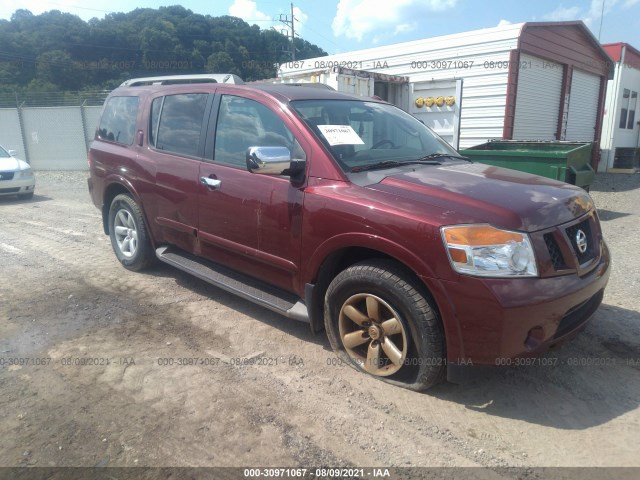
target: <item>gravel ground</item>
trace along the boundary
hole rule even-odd
[[[337,364],[324,335],[312,336],[307,325],[288,320],[162,264],[145,273],[132,273],[119,266],[86,189],[87,172],[40,172],[33,201],[0,198],[0,410],[1,466],[281,466],[486,467],[493,472],[505,467],[640,467],[640,316],[638,235],[640,206],[640,175],[599,174],[591,190],[615,264],[602,307],[582,335],[544,357],[558,360],[556,367],[498,368],[482,372],[465,385],[444,384],[421,394],[388,385]],[[525,470],[530,478],[545,478],[537,472]],[[191,359],[206,360],[193,366]]]

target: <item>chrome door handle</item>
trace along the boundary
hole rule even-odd
[[[202,176],[201,178],[200,176],[200,182],[204,185],[208,187],[210,189],[215,189],[219,188],[221,184],[221,180],[211,178]]]

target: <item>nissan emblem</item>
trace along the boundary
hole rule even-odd
[[[575,239],[577,248],[580,253],[583,254],[586,252],[588,247],[586,234],[580,229],[576,232],[576,234]]]

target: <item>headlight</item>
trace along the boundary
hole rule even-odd
[[[464,225],[458,226],[442,227],[442,236],[452,266],[456,272],[471,275],[493,277],[504,277],[521,276],[534,277],[538,275],[535,258],[529,237],[526,233],[517,232],[499,229],[488,225]]]
[[[33,175],[32,170],[31,168],[25,168],[27,169],[19,170],[14,174],[14,179],[31,177]]]

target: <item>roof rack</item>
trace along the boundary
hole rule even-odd
[[[193,75],[183,75],[161,76],[136,78],[127,80],[119,86],[124,87],[143,86],[154,85],[186,84],[201,83],[216,83],[239,84],[244,84],[244,81],[236,75],[232,74],[195,74]]]
[[[271,79],[266,79],[251,81],[247,83],[254,85],[267,85],[288,86],[299,87],[318,88],[336,91],[333,87],[323,83],[317,82],[309,82],[305,81],[297,82],[289,82],[281,78],[269,78]]]

